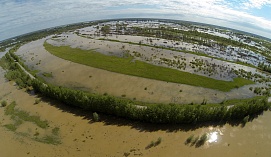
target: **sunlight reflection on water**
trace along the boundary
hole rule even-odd
[[[222,136],[223,134],[222,132],[223,128],[216,128],[210,127],[209,129],[208,138],[207,142],[210,144],[212,143],[216,143],[222,140]]]
[[[210,143],[217,142],[218,136],[218,132],[211,132],[211,134],[210,132],[208,136],[209,138],[208,142]]]

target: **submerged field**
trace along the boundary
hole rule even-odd
[[[135,60],[129,55],[122,57],[110,56],[104,55],[93,50],[84,50],[77,48],[72,48],[68,46],[54,46],[49,44],[45,41],[44,46],[47,51],[61,58],[82,64],[114,72],[130,75],[153,79],[169,82],[179,83],[184,84],[201,87],[215,89],[226,92],[232,90],[232,89],[241,87],[245,85],[253,84],[253,82],[242,78],[236,78],[232,81],[227,81],[217,80],[210,78],[193,74],[186,72],[179,71],[177,70],[159,66],[152,65],[141,61]]]
[[[38,132],[40,137],[47,134],[51,134],[51,130],[44,131],[33,123],[24,122],[16,132],[10,131],[3,125],[9,124],[13,121],[9,115],[5,115],[6,107],[0,107],[0,135],[1,139],[0,148],[2,157],[17,156],[20,150],[20,157],[39,156],[57,156],[62,157],[91,156],[95,157],[106,156],[123,156],[128,155],[129,157],[144,156],[150,157],[165,156],[177,157],[181,155],[189,157],[200,156],[203,154],[207,154],[211,156],[231,157],[264,156],[270,155],[271,139],[270,126],[269,124],[271,116],[270,112],[266,112],[261,116],[252,122],[248,122],[245,127],[237,126],[232,126],[228,124],[221,126],[210,126],[195,128],[187,126],[173,125],[154,125],[143,123],[137,123],[104,115],[100,115],[101,122],[94,122],[91,116],[86,116],[91,113],[86,113],[74,108],[70,108],[62,104],[56,102],[43,99],[36,105],[34,100],[38,99],[37,95],[30,95],[23,90],[19,90],[11,83],[4,80],[4,71],[0,68],[0,84],[3,90],[0,91],[1,100],[6,100],[9,105],[13,99],[17,100],[16,110],[21,111],[26,111],[31,115],[38,115],[42,121],[48,120],[49,128],[59,127],[59,134],[60,144],[54,145],[38,141],[30,137],[34,136]],[[199,148],[185,144],[186,139],[192,135],[199,136],[205,133],[217,136],[216,140],[208,142],[203,146]],[[159,137],[162,139],[160,144],[154,147],[148,148],[152,141],[156,141]]]

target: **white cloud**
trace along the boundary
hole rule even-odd
[[[271,5],[271,0],[248,0],[248,1],[243,3],[243,4],[246,9],[253,8],[261,9],[263,6],[267,5]]]
[[[207,22],[211,23],[223,25],[227,23],[241,23],[250,25],[264,29],[271,32],[271,22],[263,17],[260,17],[253,15],[246,10],[236,8],[261,8],[262,6],[271,4],[271,0],[237,0],[233,1],[221,0],[132,0],[134,1],[128,0],[77,0],[76,2],[73,0],[30,0],[19,2],[12,0],[1,0],[0,5],[0,40],[12,36],[44,28],[76,22],[118,17],[137,17],[138,15],[146,17],[150,17],[176,18],[184,16],[191,18],[185,20],[195,21],[205,23],[207,19],[212,19]],[[140,6],[151,6],[146,8]],[[118,9],[113,10],[114,6]],[[251,31],[252,28],[246,29]],[[254,28],[254,33],[257,32]],[[269,38],[271,37],[270,33]]]

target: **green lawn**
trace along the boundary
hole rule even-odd
[[[131,62],[133,58],[132,57],[124,58],[117,57],[113,56],[109,56],[96,52],[93,50],[84,50],[77,48],[72,48],[68,46],[59,46],[61,47],[51,45],[46,42],[45,41],[44,46],[47,51],[54,55],[64,59],[89,66],[106,70],[119,73],[136,76],[158,80],[177,83],[185,84],[189,85],[196,86],[224,91],[230,91],[231,89],[255,83],[251,81],[243,78],[235,78],[232,82],[227,81],[217,80],[210,78],[193,74],[186,72],[159,66],[157,66],[140,61]]]

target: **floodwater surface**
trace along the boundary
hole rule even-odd
[[[0,94],[1,100],[6,100],[9,102],[16,100],[17,104],[16,109],[27,111],[32,115],[38,115],[43,120],[48,120],[49,127],[58,127],[61,144],[53,145],[37,141],[25,134],[34,134],[33,124],[27,123],[23,125],[15,132],[7,130],[3,125],[9,121],[10,117],[4,114],[5,107],[0,107],[0,136],[1,140],[0,147],[1,156],[6,157],[11,157],[20,155],[21,157],[36,156],[42,157],[53,156],[65,157],[90,156],[96,157],[107,156],[142,156],[155,157],[159,156],[164,157],[184,156],[189,157],[207,156],[234,157],[269,157],[271,154],[271,111],[266,112],[253,121],[247,123],[244,127],[238,126],[232,126],[228,124],[220,126],[212,126],[198,127],[178,125],[155,125],[123,120],[108,116],[100,115],[101,122],[94,122],[91,118],[92,113],[85,112],[74,108],[70,108],[55,102],[42,99],[39,104],[34,105],[37,95],[31,95],[22,90],[18,90],[14,84],[6,81],[3,77],[4,72],[1,68],[0,73],[0,81],[1,89]],[[197,136],[205,133],[208,134],[209,140],[202,146],[197,148],[195,145],[185,145],[186,139],[192,135]],[[155,147],[147,148],[151,141],[156,141],[159,137],[162,139],[161,143]],[[40,131],[40,135],[47,133]]]

